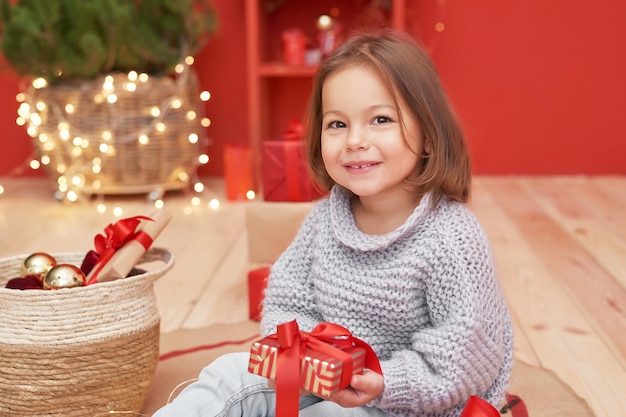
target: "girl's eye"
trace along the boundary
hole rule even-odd
[[[392,119],[386,116],[378,116],[373,119],[373,124],[381,124],[388,123],[392,121]]]
[[[344,123],[340,121],[333,121],[328,124],[328,128],[335,129],[342,128],[346,127],[345,123]]]

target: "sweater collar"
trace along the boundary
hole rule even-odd
[[[341,243],[355,250],[368,251],[373,251],[386,248],[406,236],[413,233],[424,221],[431,210],[431,201],[432,197],[431,193],[427,193],[421,200],[419,204],[405,222],[405,223],[389,233],[381,235],[370,235],[362,232],[357,226],[353,215],[351,211],[351,200],[355,195],[345,188],[336,185],[332,188],[329,199],[331,226],[335,236]]]

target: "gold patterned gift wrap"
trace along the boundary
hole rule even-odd
[[[335,357],[307,348],[300,361],[300,377],[301,387],[315,394],[326,397],[330,394],[343,388],[341,384],[343,369],[343,361]],[[280,346],[277,340],[270,338],[264,338],[253,343],[250,350],[250,357],[248,371],[271,379],[276,379],[277,362]],[[352,356],[353,366],[352,374],[362,374],[364,367],[367,350],[360,347],[349,347],[342,350]]]

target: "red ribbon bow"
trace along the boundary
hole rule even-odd
[[[277,357],[276,384],[276,400],[277,408],[276,417],[286,417],[297,416],[299,400],[301,362],[307,348],[341,360],[343,365],[340,387],[345,387],[349,385],[353,369],[353,363],[351,355],[342,350],[354,346],[366,348],[365,367],[382,374],[379,361],[373,350],[367,343],[355,337],[345,328],[335,324],[324,322],[317,325],[310,333],[299,331],[297,323],[294,319],[293,321],[278,325],[276,334],[268,337],[278,341],[280,345]]]
[[[289,141],[293,140],[294,141],[300,141],[304,132],[303,124],[298,120],[293,119],[289,121],[288,126],[286,131],[281,134],[281,139]]]
[[[490,404],[484,400],[476,396],[471,396],[467,402],[460,416],[461,417],[500,417],[499,411]]]
[[[142,231],[135,231],[142,220],[154,221],[150,218],[145,216],[136,216],[122,219],[113,224],[109,224],[104,230],[106,235],[99,234],[95,236],[94,241],[95,252],[98,256],[98,260],[94,267],[94,273],[87,284],[92,284],[98,281],[98,274],[106,264],[113,256],[117,250],[132,240],[134,240],[141,244],[147,250],[151,245],[153,240],[149,235]]]

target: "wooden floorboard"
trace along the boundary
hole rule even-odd
[[[529,340],[522,345],[516,343],[517,357],[529,355],[522,348],[530,348],[543,366],[554,371],[591,404],[598,416],[622,415],[626,409],[623,389],[626,385],[626,377],[621,349],[625,339],[622,327],[625,317],[623,313],[609,306],[608,301],[623,296],[623,288],[617,286],[614,278],[601,266],[601,262],[588,253],[544,211],[530,191],[545,179],[505,178],[481,178],[476,181],[473,205],[493,244],[499,276],[513,315],[520,322],[523,333],[515,336]]]
[[[497,271],[514,322],[516,358],[530,364],[551,369],[579,395],[587,400],[598,417],[626,416],[626,222],[626,177],[622,176],[480,176],[475,179],[472,207],[492,242]],[[205,178],[206,189],[194,204],[192,192],[170,192],[165,195],[165,205],[174,218],[154,244],[170,248],[176,258],[175,268],[156,282],[155,289],[164,332],[239,321],[247,318],[247,292],[245,278],[247,266],[247,237],[245,231],[245,202],[228,202],[223,199],[224,189],[221,179]],[[101,233],[106,225],[119,219],[112,211],[115,206],[122,212],[121,217],[150,213],[155,208],[147,196],[108,196],[102,200],[108,209],[102,214],[96,210],[97,200],[67,206],[55,201],[49,184],[41,178],[0,178],[5,191],[0,197],[0,257],[43,251],[50,252],[85,252],[91,248],[95,234]],[[221,201],[219,208],[210,208],[209,201],[215,197]]]

